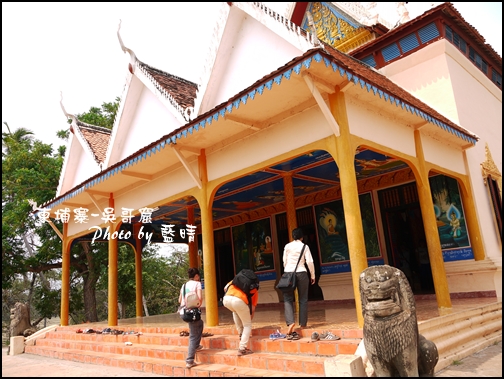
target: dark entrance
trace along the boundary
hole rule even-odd
[[[234,277],[233,254],[231,236],[231,229],[229,228],[214,231],[215,262],[216,272],[217,292],[219,304],[220,306],[222,304],[221,300],[224,296],[224,287]]]
[[[388,261],[390,265],[400,269],[406,275],[414,294],[427,294],[434,293],[434,288],[423,223],[417,192],[416,183],[411,183],[404,185],[384,190],[378,192],[386,242]]]
[[[321,274],[320,263],[320,258],[317,240],[316,229],[312,207],[308,207],[303,209],[298,209],[296,212],[298,227],[302,228],[304,233],[303,241],[308,245],[313,257],[315,269],[316,281],[314,285],[310,285],[309,290],[309,301],[319,300],[323,300],[323,293],[318,283]],[[283,213],[276,216],[277,235],[279,246],[279,258],[281,269],[281,274],[283,274],[283,248],[291,239],[291,235],[292,231],[288,231],[286,213]]]

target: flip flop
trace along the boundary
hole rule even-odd
[[[293,333],[289,334],[286,336],[287,340],[299,340],[301,338],[299,334],[296,332],[291,332]]]
[[[288,325],[287,335],[292,334],[295,326],[295,323]]]
[[[210,337],[214,335],[212,333],[204,332],[202,333],[202,337]]]
[[[189,336],[189,332],[184,330],[185,331],[181,331],[180,334],[181,337]]]

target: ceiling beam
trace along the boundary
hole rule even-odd
[[[103,197],[107,197],[107,199],[110,195],[110,193],[108,192],[94,190],[90,189],[86,189],[85,192],[92,195],[102,196]]]
[[[346,80],[339,85],[341,93],[342,92],[348,91],[347,90],[355,85],[353,82]]]
[[[335,93],[335,86],[333,85],[329,82],[323,79],[318,77],[307,71],[304,71],[302,75],[310,77],[310,78],[317,87],[320,90],[328,93],[331,94]]]
[[[196,147],[191,147],[186,145],[182,145],[178,143],[177,144],[178,150],[181,151],[187,151],[194,154],[199,155],[201,154],[201,149]]]
[[[97,208],[100,212],[101,213],[103,214],[103,210],[98,204],[97,198],[96,200],[92,192],[99,192],[97,191],[86,190],[85,192],[90,198],[93,203]]]
[[[202,187],[202,183],[200,179],[197,174],[193,171],[191,167],[185,158],[178,149],[176,144],[172,144],[170,145],[182,164],[186,169],[199,188],[200,190]]]
[[[121,170],[121,174],[125,174],[124,175],[142,179],[143,180],[150,181],[153,179],[153,175],[146,174],[130,171],[123,170],[122,172]]]
[[[230,121],[237,124],[251,129],[256,131],[260,130],[260,128],[252,125],[255,123],[252,121],[248,121],[241,118],[240,118],[226,114],[224,117],[224,118],[226,121]]]
[[[317,87],[308,73],[303,72],[302,75],[311,93],[315,99],[318,105],[329,124],[329,125],[336,137],[340,137],[340,130],[339,126],[326,103],[325,102]]]

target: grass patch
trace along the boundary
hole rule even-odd
[[[455,360],[452,362],[452,366],[453,365],[457,366],[462,364],[463,362],[459,360]]]

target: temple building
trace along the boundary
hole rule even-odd
[[[117,242],[130,242],[136,249],[137,316],[142,316],[142,248],[148,242],[187,242],[190,264],[202,270],[207,326],[218,325],[218,303],[226,283],[242,268],[253,268],[261,281],[259,304],[283,302],[282,293],[274,288],[283,271],[282,254],[294,228],[301,227],[315,260],[316,284],[310,287],[310,300],[355,300],[358,319],[362,326],[358,275],[370,265],[388,264],[403,270],[415,294],[435,297],[439,308],[450,308],[452,297],[502,296],[502,58],[450,3],[437,3],[412,19],[406,3],[274,3],[275,11],[265,3],[222,3],[210,44],[198,84],[181,78],[141,61],[118,31],[118,45],[129,57],[126,82],[112,131],[81,122],[62,108],[73,124],[56,198],[40,206],[52,221],[66,208],[73,216],[63,227],[61,324],[68,325],[69,297],[69,253],[73,242],[93,239],[96,225],[109,245],[108,324],[117,326]]]

